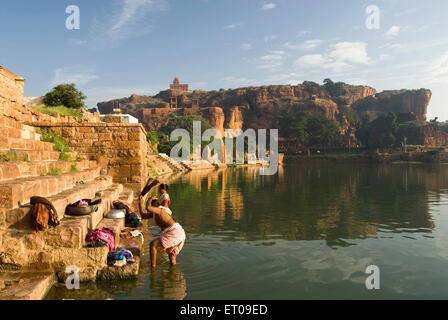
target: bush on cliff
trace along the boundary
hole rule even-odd
[[[339,132],[338,126],[334,120],[323,117],[325,116],[314,117],[304,112],[297,112],[290,115],[287,115],[279,119],[280,136],[290,138],[295,138],[299,144],[309,147],[335,147],[343,145],[343,140],[342,136]]]
[[[83,93],[76,88],[74,83],[70,84],[61,84],[53,88],[53,90],[49,92],[45,95],[44,100],[45,105],[50,106],[58,106],[62,105],[66,107],[71,108],[79,109],[85,107],[84,101],[86,97]]]
[[[368,116],[365,116],[359,124],[355,134],[356,134],[357,138],[361,141],[363,145],[371,149],[380,148],[386,148],[394,146],[400,142],[397,136],[398,128],[397,116],[393,113],[388,113],[387,115],[383,115],[370,123]]]
[[[158,147],[159,152],[168,154],[171,152],[171,148],[175,146],[179,141],[162,141],[161,136],[165,135],[170,136],[171,132],[177,129],[184,129],[188,131],[190,135],[190,152],[193,152],[193,121],[201,121],[201,136],[205,130],[214,128],[200,115],[192,115],[180,116],[173,113],[170,116],[168,122],[165,126],[160,129],[160,133],[156,133],[150,136],[150,139],[155,139],[156,137],[159,142]],[[202,149],[213,141],[202,141],[201,149]]]

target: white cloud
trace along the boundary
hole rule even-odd
[[[382,54],[379,56],[379,60],[382,61],[384,61],[392,59],[392,56],[389,54]]]
[[[396,43],[387,43],[378,47],[381,49],[388,49],[392,50],[397,51],[404,49],[406,46],[404,44]]]
[[[249,43],[243,43],[242,45],[241,43],[240,49],[244,51],[250,50],[252,49],[252,45]]]
[[[399,26],[393,26],[384,34],[388,37],[395,37],[399,35],[401,30],[401,27]]]
[[[301,48],[307,50],[313,50],[315,49],[323,43],[323,40],[315,39],[313,40],[308,40],[302,43]]]
[[[295,60],[294,65],[294,66],[299,67],[312,67],[321,66],[326,63],[327,63],[327,58],[323,56],[325,55],[319,54],[312,54],[308,55],[305,55]]]
[[[350,62],[366,64],[370,62],[370,59],[368,55],[366,50],[367,44],[364,42],[339,42],[333,46],[333,50],[330,52],[329,56],[334,59],[341,61],[345,61]]]
[[[324,42],[323,40],[315,39],[311,40],[309,40],[305,41],[300,44],[290,43],[292,42],[287,42],[283,44],[284,47],[290,50],[314,50]]]
[[[310,54],[302,56],[295,60],[293,65],[295,68],[316,69],[329,69],[335,72],[341,72],[351,68],[353,63],[356,64],[369,64],[371,60],[367,53],[366,48],[367,44],[363,42],[340,42],[331,46],[329,51],[327,53],[319,54]]]
[[[263,5],[262,8],[264,10],[270,10],[275,8],[276,6],[276,4],[274,3],[267,3]]]
[[[94,72],[94,70],[80,70],[76,68],[72,67],[68,67],[64,68],[58,68],[54,70],[54,74],[53,79],[50,86],[55,86],[61,84],[74,83],[78,86],[82,86],[90,82],[99,78]]]
[[[272,72],[273,71],[279,70],[283,65],[283,58],[284,52],[279,50],[275,51],[271,51],[268,55],[265,55],[259,58],[257,68],[260,69],[264,69]]]
[[[289,42],[287,42],[283,44],[284,47],[290,50],[297,50],[301,49],[301,45],[300,44],[296,44]]]
[[[429,82],[433,83],[447,83],[448,81],[448,51],[446,51],[446,52],[429,63],[427,70],[430,76]]]
[[[242,24],[240,23],[233,23],[235,24],[230,24],[223,27],[224,30],[234,30],[240,26]]]
[[[264,37],[264,41],[267,42],[271,41],[277,38],[277,36],[275,35],[267,35]]]
[[[93,40],[92,45],[96,47],[101,45],[106,46],[114,46],[123,40],[140,36],[149,33],[154,29],[150,22],[149,13],[166,9],[166,0],[113,0],[110,5],[111,11],[103,17],[99,18],[95,17],[90,31],[90,35]]]

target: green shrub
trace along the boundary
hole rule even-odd
[[[15,162],[19,161],[19,158],[17,154],[13,151],[12,150],[8,150],[5,154],[0,154],[0,162]]]
[[[53,143],[54,147],[53,145],[54,150],[60,152],[59,160],[64,161],[70,161],[71,157],[68,153],[72,151],[69,147],[67,143],[62,137],[60,134],[54,131],[48,129],[38,128],[37,133],[41,135],[41,141],[43,141]]]
[[[48,173],[48,175],[58,175],[62,173],[62,172],[61,168],[55,167],[54,167],[50,169]]]
[[[41,141],[49,142],[54,144],[54,149],[55,151],[64,152],[71,152],[71,150],[66,142],[59,133],[56,132],[48,129],[38,128],[37,133],[41,135]]]
[[[70,84],[61,84],[53,88],[53,90],[47,93],[44,98],[44,103],[49,106],[57,106],[62,105],[66,107],[71,108],[79,109],[84,107],[84,101],[86,97],[81,91],[77,90],[74,83]]]
[[[33,108],[41,113],[46,114],[53,116],[58,115],[62,116],[66,116],[81,117],[81,113],[80,109],[69,108],[62,105],[55,106],[51,106],[42,105],[38,106],[33,107]]]
[[[70,154],[69,154],[65,152],[61,152],[59,156],[59,160],[62,161],[71,161],[71,157]]]
[[[70,170],[71,172],[75,172],[78,171],[76,163],[75,163],[71,165]]]

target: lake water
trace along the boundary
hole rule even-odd
[[[369,299],[448,298],[448,165],[406,164],[385,165],[355,164],[315,164],[308,163],[280,166],[278,174],[271,176],[260,176],[257,168],[249,167],[210,172],[189,173],[170,184],[173,214],[186,230],[187,240],[176,267],[170,267],[166,254],[159,255],[157,269],[153,272],[149,266],[149,247],[150,235],[158,232],[155,228],[145,228],[146,237],[140,275],[135,281],[100,281],[96,283],[81,284],[81,290],[70,291],[62,287],[54,287],[46,299],[256,299]],[[380,270],[380,290],[366,290],[365,281],[368,276],[365,272],[367,265],[376,265]]]

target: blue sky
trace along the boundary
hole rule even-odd
[[[427,118],[438,116],[440,120],[448,120],[448,110],[445,106],[448,99],[448,0],[417,1],[413,0],[265,0],[97,0],[93,1],[59,0],[1,0],[0,31],[1,39],[0,64],[26,78],[25,95],[43,95],[58,83],[73,82],[88,96],[88,106],[95,106],[97,102],[136,94],[152,95],[167,88],[175,76],[194,89],[207,90],[255,85],[296,83],[308,80],[319,82],[328,77],[336,81],[370,85],[379,90],[409,88],[428,88],[434,91]],[[80,30],[68,30],[64,24],[68,15],[65,11],[68,5],[77,5],[80,10]],[[379,10],[379,29],[368,29],[365,23],[368,16],[365,8],[374,4]]]

